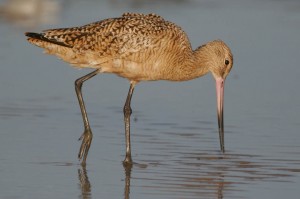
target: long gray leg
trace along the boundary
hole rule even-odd
[[[124,115],[125,129],[126,147],[126,156],[123,162],[124,165],[132,165],[131,151],[130,136],[130,116],[132,112],[131,105],[130,107],[132,95],[134,90],[135,83],[131,83],[130,86],[126,101],[123,109]]]
[[[81,89],[82,89],[83,82],[93,77],[99,73],[100,71],[100,69],[98,69],[80,78],[75,81],[75,89],[78,99],[82,115],[84,126],[84,131],[82,135],[82,136],[78,139],[83,141],[82,142],[79,152],[78,157],[80,159],[82,159],[82,164],[84,165],[86,164],[86,160],[88,153],[92,140],[93,135],[91,130],[87,115],[87,113],[85,107]]]

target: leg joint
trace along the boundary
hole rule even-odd
[[[130,106],[126,105],[125,105],[123,109],[124,116],[130,116],[132,114],[132,110]]]
[[[80,77],[79,79],[75,80],[74,84],[75,82],[75,87],[77,88],[81,88],[83,83]]]

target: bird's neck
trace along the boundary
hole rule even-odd
[[[207,74],[209,71],[209,60],[205,57],[207,57],[206,53],[201,48],[197,48],[195,51],[191,50],[188,53],[181,55],[185,57],[183,57],[182,62],[178,64],[174,72],[177,73],[177,81],[182,81],[194,79],[202,76]]]
[[[210,64],[210,58],[209,60],[206,51],[202,50],[202,48],[200,47],[193,51],[193,58],[195,74],[196,78],[205,75],[209,72],[210,72],[209,68]]]

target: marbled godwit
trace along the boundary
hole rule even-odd
[[[187,81],[204,75],[211,72],[216,81],[218,121],[221,152],[224,151],[223,99],[225,78],[229,73],[233,64],[233,56],[228,46],[222,40],[217,40],[209,42],[193,50],[186,34],[180,27],[171,22],[165,20],[161,17],[155,14],[147,14],[126,13],[118,18],[111,18],[79,27],[46,30],[41,33],[25,33],[30,43],[45,49],[46,53],[55,55],[77,68],[92,68],[96,70],[80,78],[75,81],[75,88],[79,103],[83,119],[84,127],[84,132],[80,138],[82,142],[79,152],[78,157],[85,165],[92,138],[92,133],[88,119],[81,91],[82,85],[85,81],[100,73],[114,73],[129,80],[130,86],[127,98],[123,109],[124,114],[126,145],[126,153],[124,164],[132,164],[130,140],[130,116],[132,112],[131,105],[131,98],[136,84],[141,81],[169,80],[170,81]]]

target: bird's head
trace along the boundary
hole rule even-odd
[[[223,152],[225,151],[224,146],[224,129],[223,114],[224,92],[224,88],[225,80],[231,69],[233,65],[233,56],[230,49],[223,41],[219,40],[215,40],[207,43],[200,47],[199,51],[202,51],[198,54],[202,55],[199,58],[201,59],[207,69],[207,70],[211,72],[216,82],[217,105],[218,122],[220,139],[220,145]]]
[[[215,79],[219,79],[220,78],[225,80],[231,69],[233,65],[233,56],[230,49],[223,41],[219,40],[216,40],[209,42],[202,46],[201,47],[202,55],[201,59],[205,62],[208,69],[212,74]]]

